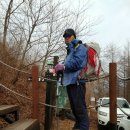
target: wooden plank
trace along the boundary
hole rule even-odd
[[[11,124],[1,130],[40,130],[40,124],[38,120],[36,119],[27,119],[23,120],[20,120],[12,124]]]
[[[19,106],[17,105],[0,105],[0,116],[3,115],[13,112],[18,111],[19,110]]]

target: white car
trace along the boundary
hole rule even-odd
[[[110,117],[109,110],[109,97],[102,97],[104,98],[100,98],[97,103],[98,103],[97,113],[98,115],[97,114],[98,118],[98,123],[99,129],[103,127],[108,127],[109,121],[109,115]],[[124,112],[130,114],[130,106],[127,100],[123,98],[117,98],[117,103]],[[117,125],[118,125],[121,119],[122,118],[127,116],[118,108],[117,109]]]
[[[118,128],[118,130],[129,130],[130,128],[130,116],[126,117],[123,117],[120,121]]]

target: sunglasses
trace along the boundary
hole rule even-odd
[[[67,38],[69,38],[73,35],[67,34],[66,34],[62,37]]]

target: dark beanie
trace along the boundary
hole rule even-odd
[[[63,35],[63,37],[74,35],[75,39],[76,38],[76,34],[74,30],[70,28],[68,29],[66,29]]]

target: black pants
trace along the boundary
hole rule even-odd
[[[85,91],[86,91],[85,87],[85,83],[79,83],[79,85],[75,84],[68,85],[67,87],[67,91],[71,107],[73,113],[76,119],[76,121],[74,127],[75,128],[82,130],[89,130],[89,122],[87,110],[86,106],[85,97]]]

